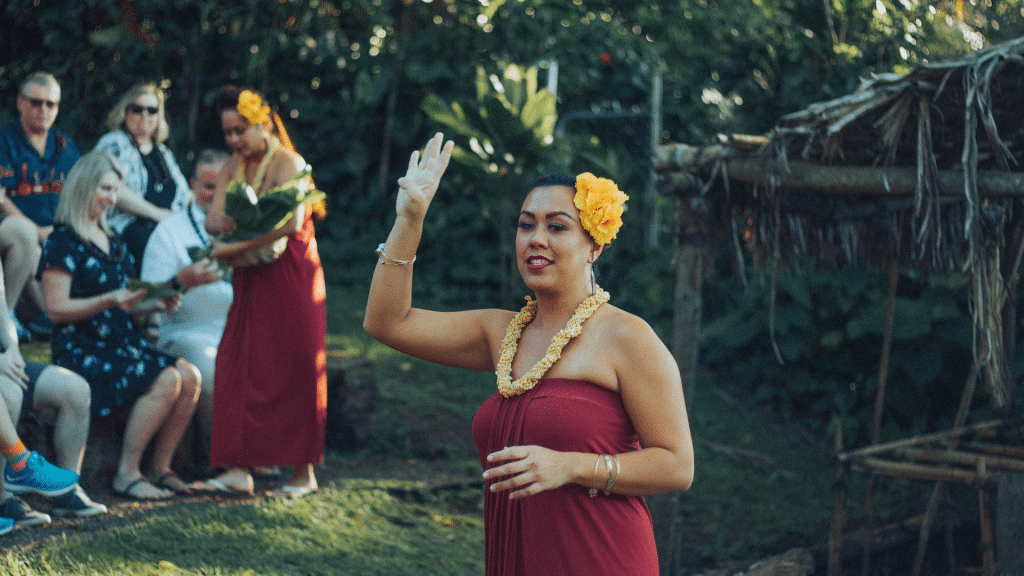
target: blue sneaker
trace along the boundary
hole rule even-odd
[[[76,485],[74,489],[61,496],[55,497],[52,501],[52,509],[53,513],[59,516],[75,516],[81,518],[103,514],[109,511],[105,505],[92,501],[80,486]]]
[[[73,489],[79,480],[78,474],[51,464],[42,456],[33,450],[27,459],[26,466],[19,472],[13,471],[9,463],[5,464],[4,475],[5,485],[8,491],[15,494],[34,493],[49,497],[62,495]]]
[[[9,533],[14,530],[15,524],[14,519],[0,517],[0,535],[3,535]]]

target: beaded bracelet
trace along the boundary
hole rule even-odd
[[[415,255],[411,260],[401,260],[390,257],[384,251],[385,243],[380,243],[375,252],[380,256],[379,264],[386,265],[396,265],[400,266],[413,264],[416,259]]]

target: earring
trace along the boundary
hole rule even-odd
[[[594,268],[592,263],[590,272],[591,280],[592,295],[596,294],[596,282]]]

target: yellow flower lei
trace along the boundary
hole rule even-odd
[[[615,237],[623,222],[621,217],[624,211],[624,204],[629,198],[625,193],[621,192],[611,179],[597,177],[587,171],[577,176],[575,185],[576,189],[574,204],[580,212],[581,223],[599,245],[609,244]]]
[[[263,124],[270,120],[270,107],[264,104],[261,98],[250,90],[243,90],[239,95],[239,99],[236,108],[239,114],[246,118],[252,124]]]
[[[511,381],[511,365],[518,348],[518,342],[524,327],[535,317],[538,303],[527,296],[527,303],[510,323],[502,341],[499,360],[496,370],[498,390],[506,398],[522,394],[536,386],[545,373],[560,357],[565,345],[582,332],[582,325],[601,305],[610,299],[610,294],[598,286],[595,290],[595,294],[584,300],[579,306],[564,328],[555,335],[544,357],[527,373],[515,381]]]

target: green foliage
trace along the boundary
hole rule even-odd
[[[318,237],[329,282],[365,283],[368,258],[391,222],[391,191],[411,152],[440,125],[459,139],[466,172],[452,171],[432,211],[424,239],[440,251],[420,257],[426,271],[416,289],[448,303],[516,305],[522,291],[510,262],[513,200],[536,171],[591,171],[614,179],[632,198],[618,247],[602,259],[613,283],[624,275],[648,282],[670,281],[663,252],[652,268],[633,274],[634,262],[645,261],[649,237],[667,239],[674,230],[652,215],[671,212],[670,202],[647,194],[649,146],[615,140],[640,120],[572,132],[582,137],[560,146],[556,120],[587,114],[646,118],[654,77],[664,78],[664,139],[700,143],[720,132],[762,132],[783,115],[820,100],[848,93],[866,73],[897,71],[923,61],[950,57],[1021,30],[1020,0],[977,6],[965,2],[965,14],[954,15],[955,1],[686,0],[667,2],[525,0],[478,2],[379,0],[281,0],[131,2],[99,0],[74,4],[9,0],[0,9],[0,123],[13,117],[16,86],[27,73],[38,68],[54,72],[64,86],[58,125],[88,150],[104,130],[102,121],[115,98],[136,81],[156,81],[167,89],[172,148],[186,172],[197,149],[223,146],[219,120],[210,108],[218,88],[227,83],[254,86],[274,104],[328,199],[328,219],[318,224]],[[615,294],[667,293],[666,287],[624,285]],[[557,95],[540,87],[557,78]]]
[[[754,393],[760,402],[823,433],[835,417],[844,423],[851,446],[870,440],[887,306],[887,277],[860,269],[848,268],[828,272],[812,269],[778,279],[774,325],[774,340],[781,362],[775,357],[770,330],[770,287],[764,283],[739,292],[732,281],[714,281],[708,287],[709,317],[701,332],[702,361]],[[884,417],[890,434],[904,434],[947,425],[955,409],[971,363],[971,329],[966,303],[966,280],[959,276],[920,278],[904,273],[894,302],[892,342]]]

